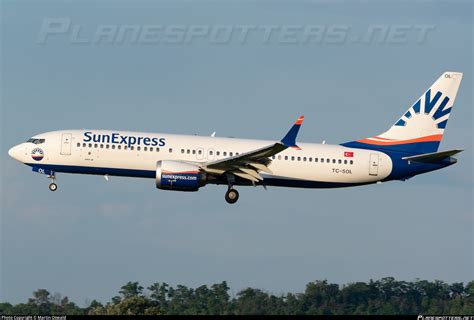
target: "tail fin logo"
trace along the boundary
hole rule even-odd
[[[448,72],[442,74],[395,123],[395,124],[386,131],[381,134],[367,138],[343,144],[346,146],[355,146],[373,149],[398,151],[406,153],[411,153],[415,154],[436,152],[442,139],[446,126],[454,104],[463,75],[461,72]]]
[[[446,126],[450,112],[451,112],[451,106],[445,109],[450,99],[447,95],[441,101],[442,93],[438,90],[435,95],[431,98],[431,88],[425,93],[424,97],[422,97],[400,118],[395,124],[395,126],[405,126],[407,122],[413,115],[417,115],[421,114],[430,115],[435,122],[438,129],[444,129]],[[438,104],[439,100],[441,102]]]

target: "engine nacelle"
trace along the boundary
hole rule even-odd
[[[206,174],[201,172],[200,171],[198,166],[184,162],[168,160],[162,160],[157,162],[156,177],[156,187],[160,189],[182,191],[197,191],[202,186],[206,185]]]

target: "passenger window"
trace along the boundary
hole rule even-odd
[[[229,156],[233,156],[233,152],[229,152]]]
[[[223,152],[223,156],[227,156],[227,152]]]
[[[169,153],[172,153],[172,148],[169,148]]]
[[[275,156],[272,156],[272,159],[275,159]]]
[[[145,145],[144,150],[144,151],[148,151],[148,149]]]
[[[161,149],[157,147],[156,150],[156,152],[159,152],[160,150]]]
[[[313,159],[316,161],[314,162],[318,162],[319,159],[317,158]]]
[[[98,146],[98,144],[94,144],[94,148],[97,148]]]
[[[288,156],[285,156],[284,159],[287,160],[288,160]]]
[[[128,150],[128,146],[125,145],[124,148],[124,150]]]
[[[198,154],[201,155],[202,154],[202,150],[198,150]]]
[[[336,161],[335,159],[334,159],[332,159],[332,163],[334,163],[335,165]]]
[[[115,149],[115,145],[112,145],[112,149]]]
[[[185,150],[183,149],[181,149],[181,153],[184,154],[185,152]]]
[[[85,143],[83,143],[83,147],[86,147],[87,144]]]
[[[121,150],[121,145],[118,145],[117,148],[119,150]]]
[[[309,162],[312,162],[312,157],[309,157]]]
[[[131,146],[130,149],[131,150],[133,151],[134,150],[134,146]]]
[[[196,150],[193,149],[192,152],[193,156],[194,155],[196,154]]]
[[[278,155],[278,160],[281,160],[281,155]]]
[[[347,160],[344,160],[344,164],[347,164]]]
[[[106,147],[106,149],[109,149],[110,146],[107,144]],[[133,148],[133,147],[132,146],[132,148]]]
[[[103,143],[102,145],[101,143],[100,148],[103,149],[104,147]]]
[[[350,164],[352,165],[353,164],[353,160],[350,160]]]
[[[153,151],[153,147],[150,147],[149,151],[152,152]]]
[[[303,161],[307,161],[307,158],[305,157],[303,157]]]
[[[220,152],[218,151],[216,151],[216,155],[219,156],[220,154]]]
[[[295,159],[294,155],[293,157],[292,155],[291,160],[294,161]]]
[[[187,154],[190,154],[190,149],[187,149]]]
[[[81,144],[79,143],[77,143],[77,147],[80,147]]]
[[[326,160],[327,163],[330,163],[330,159],[328,157]]]
[[[301,161],[301,157],[297,157],[297,161]]]
[[[209,155],[213,155],[213,151],[211,149],[209,152]]]
[[[339,158],[338,163],[341,164],[342,162],[341,158],[340,160]]]

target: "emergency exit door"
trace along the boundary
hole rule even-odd
[[[61,139],[61,150],[60,154],[63,155],[71,155],[72,136],[72,134],[68,133],[63,133]]]
[[[371,154],[370,154],[369,173],[369,175],[376,176],[378,175],[379,159],[379,155],[374,153],[373,153]]]

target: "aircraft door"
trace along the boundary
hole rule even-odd
[[[369,175],[373,176],[377,176],[378,175],[379,159],[379,155],[375,153],[371,153],[370,155],[369,166]]]
[[[60,154],[63,155],[71,155],[72,136],[72,134],[68,133],[63,133],[61,137],[61,150]]]

